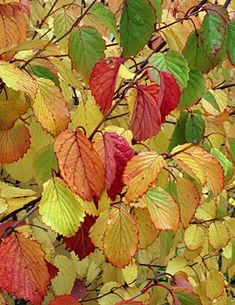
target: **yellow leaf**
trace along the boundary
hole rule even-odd
[[[218,116],[219,115],[226,109],[227,105],[227,101],[228,99],[226,94],[224,90],[209,90],[210,93],[214,96],[218,106],[220,110],[221,111],[219,111],[212,106],[208,101],[202,98],[201,101],[203,107],[206,111],[214,116]]]
[[[49,226],[57,232],[65,236],[71,236],[75,234],[79,228],[82,221],[85,215],[80,202],[80,198],[70,191],[61,179],[56,177],[47,181],[44,185],[44,189],[41,200],[39,204],[39,211],[42,216],[43,222]]]
[[[224,275],[220,272],[217,270],[212,270],[207,273],[206,289],[206,294],[208,298],[212,301],[216,299],[220,296],[221,296],[224,290],[225,284],[224,279]]]
[[[42,126],[44,128],[51,134],[55,136],[66,129],[70,120],[70,117],[67,105],[61,92],[60,91],[51,80],[41,78],[37,78],[38,90],[33,104],[33,108],[35,115]]]
[[[163,167],[167,166],[162,156],[159,155],[155,152],[143,152],[135,156],[128,162],[126,167],[124,171],[123,178],[124,183],[129,187],[126,194],[126,198],[129,203],[143,196],[149,188],[153,185],[155,181],[158,177]]]
[[[216,213],[217,207],[215,201],[211,201],[213,200],[209,201],[205,201],[199,205],[198,209],[197,210],[195,215],[197,219],[202,220],[210,220],[215,218],[216,217]]]
[[[218,250],[227,245],[229,241],[229,237],[227,228],[225,222],[216,221],[212,223],[211,222],[209,229],[209,241],[213,248],[217,250]]]
[[[192,225],[191,225],[185,230],[184,235],[184,240],[186,245],[189,249],[193,251],[198,249],[203,245],[205,241],[206,235],[205,229],[202,226],[194,224]]]
[[[21,197],[32,196],[36,194],[35,192],[29,189],[24,189],[17,187],[15,187],[6,183],[2,182],[0,182],[0,197],[7,199],[15,198],[17,197]]]
[[[98,202],[98,209],[93,201],[91,202],[86,201],[82,201],[82,205],[85,212],[87,214],[94,216],[98,216],[105,210],[109,208],[111,204],[111,200],[106,191],[103,191],[101,194],[101,195]]]
[[[115,266],[119,268],[123,268],[124,266],[128,265],[136,251],[138,246],[138,232],[136,224],[134,220],[128,212],[122,207],[112,207],[110,210],[109,217],[106,224],[106,228],[103,240],[103,249],[106,256],[109,261]]]
[[[174,199],[165,191],[159,187],[152,187],[146,194],[142,199],[143,199],[147,204],[151,219],[157,230],[172,230],[175,234],[178,228],[180,219],[179,208]]]
[[[0,198],[0,216],[1,218],[1,214],[5,212],[7,209],[8,205],[6,200],[2,198]]]

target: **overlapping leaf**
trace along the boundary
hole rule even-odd
[[[202,303],[198,295],[189,289],[183,288],[185,289],[174,287],[176,288],[172,288],[173,298],[173,305],[202,305]]]
[[[228,54],[231,61],[234,66],[235,64],[235,51],[234,53],[235,45],[235,22],[229,22],[228,25],[226,39],[226,45]]]
[[[162,188],[153,186],[142,198],[146,203],[153,223],[158,230],[172,230],[175,234],[178,228],[180,217],[179,208],[174,199],[165,191]]]
[[[139,301],[131,300],[126,300],[128,301],[122,300],[124,301],[121,301],[115,304],[116,305],[143,305],[143,303]]]
[[[137,1],[133,0],[125,0],[123,4],[123,11],[120,23],[120,27],[121,45],[123,49],[123,56],[126,57],[134,55],[143,48],[148,41],[154,29],[154,22],[155,20],[154,11],[147,0],[141,0]]]
[[[209,241],[213,248],[218,250],[224,247],[228,244],[229,240],[229,236],[226,224],[223,222],[216,221],[212,223],[211,223],[209,228],[209,232],[208,237],[209,235]]]
[[[48,304],[51,305],[69,305],[67,304],[72,305],[81,305],[81,303],[77,300],[71,296],[69,295],[61,295],[59,296],[55,296],[57,297]]]
[[[162,156],[159,155],[155,152],[143,152],[135,156],[128,162],[123,175],[123,179],[124,183],[129,187],[126,194],[126,198],[128,202],[132,202],[145,194],[149,188],[153,185],[160,173],[164,166],[167,166]]]
[[[85,214],[78,199],[75,194],[70,191],[60,178],[56,177],[51,179],[44,184],[44,189],[41,200],[39,204],[39,211],[42,216],[42,221],[53,228],[56,232],[65,236],[71,236],[75,234],[80,226]]]
[[[109,213],[109,217],[107,221],[106,228],[103,239],[103,246],[104,252],[109,262],[118,268],[122,268],[126,266],[130,262],[132,257],[135,253],[137,249],[138,245],[138,232],[136,224],[134,220],[128,212],[122,207],[112,207]]]
[[[188,226],[184,234],[184,240],[186,245],[190,250],[194,251],[198,249],[203,246],[204,242],[205,243],[206,233],[205,229],[202,226],[194,224],[189,226]]]
[[[59,166],[60,171],[63,178],[72,191],[81,196],[83,199],[91,201],[94,197],[98,199],[103,189],[105,182],[105,171],[102,163],[97,153],[90,142],[82,132],[78,130],[72,131],[67,130],[60,134],[56,139],[54,146],[58,160]]]
[[[101,108],[103,113],[105,113],[111,108],[115,87],[118,73],[120,66],[123,62],[123,59],[118,57],[111,57],[104,59],[95,64],[95,65],[90,76],[90,85],[91,91],[97,102]]]
[[[32,240],[25,238],[22,233],[12,233],[11,235],[2,240],[0,247],[0,290],[6,290],[10,295],[14,295],[20,298],[31,301],[34,305],[40,305],[46,293],[49,283],[49,276],[46,263],[44,260],[44,254],[39,244]]]
[[[54,136],[58,135],[58,134],[66,129],[70,120],[70,116],[66,102],[61,92],[60,91],[51,80],[39,78],[37,80],[38,87],[36,96],[33,104],[33,108],[35,115],[42,126],[44,128],[50,133]]]

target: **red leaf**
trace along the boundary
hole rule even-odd
[[[160,111],[161,111],[162,118],[162,122],[164,122],[166,117],[170,112],[176,108],[179,102],[180,98],[180,89],[178,84],[176,80],[171,73],[167,72],[161,72],[160,75],[161,80],[160,85],[160,96],[161,104],[160,102],[161,107]]]
[[[85,283],[81,280],[77,279],[74,284],[74,286],[72,290],[71,295],[72,296],[76,299],[80,299],[87,295],[88,292],[87,292]]]
[[[68,130],[61,133],[56,139],[54,146],[59,163],[59,168],[62,176],[64,180],[73,192],[77,193],[79,195],[85,200],[91,201],[94,197],[98,199],[103,189],[105,182],[105,173],[103,165],[96,151],[91,143],[82,132],[78,130],[74,131]]]
[[[57,276],[57,274],[59,271],[59,269],[55,266],[48,262],[46,262],[47,264],[48,272],[50,276],[50,280]]]
[[[91,216],[87,215],[84,220],[78,232],[73,236],[69,238],[64,238],[64,241],[66,245],[69,249],[74,251],[78,256],[81,260],[87,256],[95,250],[95,247],[91,240],[89,236],[89,231],[91,227],[92,227],[96,220],[96,217]]]
[[[92,94],[95,98],[96,102],[100,105],[103,113],[105,113],[111,108],[116,82],[117,77],[120,66],[124,60],[118,57],[109,57],[102,60],[95,64],[95,65],[90,76],[90,86]]]
[[[154,84],[155,85],[144,86],[146,85],[138,85],[137,90],[137,97],[135,103],[133,115],[131,121],[131,129],[133,133],[134,139],[138,141],[145,140],[155,135],[160,129],[161,124],[162,120],[160,109],[161,103],[159,103],[159,86]]]
[[[18,298],[22,298],[30,301],[35,305],[40,305],[46,293],[49,283],[49,276],[46,263],[44,260],[44,254],[39,244],[32,240],[25,238],[22,233],[14,233],[2,240],[0,247],[0,290],[6,290],[10,295],[14,295]]]
[[[68,295],[60,295],[62,296],[58,296],[53,300],[48,304],[50,305],[81,305],[81,303],[74,298]]]

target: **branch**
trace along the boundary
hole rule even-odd
[[[223,6],[225,9],[228,8],[229,4],[230,4],[231,0],[226,0]]]
[[[235,85],[235,83],[229,83],[231,84],[226,84],[215,88],[215,90],[222,89],[231,88],[229,87],[234,87]]]
[[[198,11],[207,1],[208,0],[203,0],[199,2],[197,6],[195,6],[195,8],[191,11],[191,15],[193,13],[199,12]]]

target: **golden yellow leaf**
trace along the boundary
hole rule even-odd
[[[227,223],[219,221],[215,221],[211,223],[209,227],[209,241],[213,248],[218,250],[227,245],[229,241],[229,236],[226,224]]]
[[[223,292],[225,287],[224,276],[222,273],[217,270],[211,270],[207,273],[206,288],[206,294],[210,301],[212,301],[216,299],[221,296]]]
[[[184,241],[186,245],[189,249],[193,251],[198,249],[204,244],[206,236],[206,232],[204,228],[203,227],[199,225],[194,224],[192,225],[191,225],[185,230],[184,235]]]

